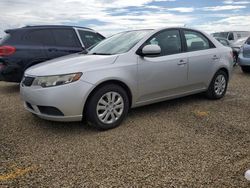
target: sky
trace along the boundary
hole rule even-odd
[[[241,30],[250,30],[250,0],[50,0],[46,1],[14,0],[0,0],[0,7],[1,12],[0,21],[0,37],[4,36],[4,30],[14,28],[21,27],[26,25],[57,24],[71,25],[89,27],[96,30],[106,36],[122,31],[126,30],[146,28],[156,28],[172,26],[184,26],[199,29],[209,33],[218,31]]]

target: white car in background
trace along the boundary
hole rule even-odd
[[[220,32],[212,33],[212,36],[215,37],[219,38],[223,38],[227,39],[230,43],[233,43],[242,38],[248,38],[250,35],[250,31],[230,31],[226,32]]]

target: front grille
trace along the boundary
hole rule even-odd
[[[31,86],[35,78],[33,77],[24,77],[23,81],[22,82],[23,85],[28,87]]]

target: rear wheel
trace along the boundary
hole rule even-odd
[[[242,66],[241,68],[244,73],[250,73],[250,66]]]
[[[86,117],[89,122],[94,126],[99,129],[104,130],[110,129],[119,126],[126,116],[128,112],[129,108],[129,100],[126,92],[121,86],[113,84],[107,84],[109,85],[104,85],[98,88],[93,94],[89,100],[87,104],[86,111]]]
[[[219,70],[215,75],[212,80],[208,89],[206,93],[206,96],[210,99],[221,99],[225,94],[227,89],[228,81],[228,76],[226,72],[222,70]]]

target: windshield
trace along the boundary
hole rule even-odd
[[[213,36],[214,37],[226,38],[227,40],[229,32],[220,32],[218,33],[214,33]]]
[[[91,49],[88,53],[89,54],[106,55],[110,55],[124,53],[128,51],[134,46],[144,37],[152,30],[139,30],[137,31],[130,31],[117,34],[110,37],[102,41]]]

